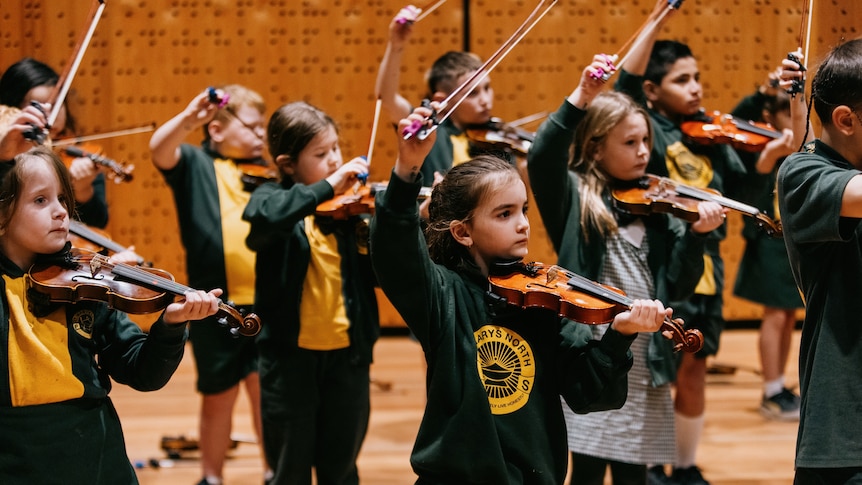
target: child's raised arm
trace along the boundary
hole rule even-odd
[[[402,137],[399,142],[399,151],[394,170],[396,175],[404,181],[414,182],[419,175],[421,167],[425,159],[430,152],[436,138],[436,130],[432,130],[428,136],[421,140],[417,136],[413,136],[406,140]],[[431,108],[417,107],[410,115],[399,122],[398,132],[402,133],[409,127],[415,123],[423,123],[427,129],[431,124],[430,118],[433,109],[438,107],[437,102],[431,102]]]
[[[184,110],[166,122],[156,130],[151,139],[149,145],[154,165],[158,168],[164,170],[170,170],[176,166],[180,158],[179,148],[181,144],[192,131],[197,130],[213,119],[219,107],[219,101],[213,100],[211,95],[207,90],[196,96]]]
[[[409,115],[411,104],[402,96],[398,92],[398,87],[400,83],[400,72],[404,50],[413,28],[414,22],[421,10],[411,4],[400,10],[398,14],[393,18],[389,25],[389,41],[378,71],[375,88],[376,97],[380,99],[383,107],[393,123],[397,123],[402,117]]]
[[[578,86],[575,89],[567,98],[568,102],[574,106],[585,111],[595,97],[604,89],[605,81],[602,80],[602,73],[612,73],[616,69],[611,61],[610,57],[604,54],[595,54],[592,61],[582,72]]]

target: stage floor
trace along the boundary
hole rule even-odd
[[[707,383],[707,406],[705,430],[698,453],[698,462],[706,478],[714,485],[786,485],[792,483],[797,422],[769,422],[758,413],[761,390],[757,349],[757,331],[749,329],[727,329],[723,335],[719,354],[709,361],[710,368],[716,370],[722,368],[731,373],[709,375]],[[370,485],[411,485],[415,479],[409,464],[409,456],[424,404],[424,363],[419,345],[405,336],[383,336],[375,348],[375,363],[372,369],[372,410],[369,432],[359,459],[359,470],[362,483]],[[142,485],[192,485],[201,479],[200,464],[194,451],[185,453],[181,459],[169,459],[160,447],[162,437],[184,435],[192,438],[196,436],[199,398],[194,389],[195,370],[189,349],[179,369],[165,389],[151,393],[138,393],[118,384],[111,393],[124,426],[130,460],[140,466],[138,473]],[[225,469],[225,484],[262,484],[262,465],[257,444],[244,442],[254,440],[247,398],[243,393],[238,401],[234,417],[234,438],[240,442],[231,453]],[[789,386],[797,387],[797,363],[799,331],[794,337],[787,379]]]

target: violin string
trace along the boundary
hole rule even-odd
[[[122,263],[111,263],[108,257],[95,253],[92,258],[105,267],[109,269],[115,274],[128,278],[138,283],[169,292],[180,296],[189,291],[193,290],[189,287],[178,283],[170,279],[140,268]]]
[[[569,286],[574,280],[577,288],[588,292],[598,298],[630,308],[633,302],[630,298],[615,292],[609,290],[596,282],[576,273],[556,265],[551,267],[560,272],[569,278]]]
[[[754,207],[698,188],[676,183],[670,179],[663,178],[662,181],[669,184],[681,195],[705,201],[711,201],[738,211],[752,215],[760,214],[760,210]]]

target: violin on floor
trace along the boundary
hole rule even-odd
[[[543,308],[555,311],[558,315],[580,323],[595,325],[611,323],[618,313],[631,309],[634,302],[620,289],[607,285],[603,285],[556,265],[549,266],[536,262],[528,263],[519,262],[496,267],[489,279],[491,292],[506,299],[508,303],[523,308]],[[674,342],[674,351],[697,352],[702,348],[704,340],[700,331],[696,329],[685,330],[681,319],[665,318],[661,328],[662,336]]]

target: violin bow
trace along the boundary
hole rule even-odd
[[[541,0],[527,18],[504,44],[500,46],[494,54],[486,60],[481,67],[461,85],[449,94],[439,105],[440,112],[434,114],[425,120],[415,122],[405,129],[402,134],[406,140],[415,135],[421,140],[426,138],[441,123],[450,116],[453,112],[508,54],[552,8],[559,0]],[[422,128],[429,119],[433,124],[427,128]]]
[[[445,0],[437,0],[425,6],[419,8],[420,12],[414,20],[410,20],[406,18],[398,18],[397,22],[401,24],[411,23],[415,23],[420,21],[426,17],[435,10],[441,5],[447,1]]]
[[[79,143],[121,136],[129,135],[154,131],[156,126],[154,122],[137,127],[90,135],[79,136],[60,139],[52,142],[53,146],[62,146],[73,145]]]
[[[382,100],[379,96],[376,100],[374,114],[372,122],[372,129],[368,149],[366,153],[365,160],[370,169],[375,142],[376,140],[377,129],[381,112]],[[368,173],[357,177],[359,181],[357,185],[365,185],[368,178]],[[354,193],[358,193],[358,186],[354,186]]]
[[[98,0],[93,3],[89,16],[89,26],[84,35],[75,49],[72,62],[67,65],[62,76],[62,82],[56,85],[49,99],[52,99],[52,105],[51,110],[48,116],[48,126],[52,126],[55,122],[81,61],[91,40],[96,27],[100,19],[105,7],[105,0]]]
[[[804,0],[798,40],[799,50],[802,51],[804,46],[804,60],[806,63],[810,62],[808,57],[809,53],[812,17],[811,13],[813,9],[814,0]],[[790,87],[786,92],[794,99],[796,95],[804,92],[804,86],[805,82],[804,79],[794,79]],[[790,60],[797,63],[803,72],[807,70],[798,57],[792,53],[786,57]]]
[[[641,42],[644,36],[651,33],[672,10],[678,10],[681,6],[683,0],[668,0],[666,7],[657,13],[654,10],[633,36],[627,40],[618,52],[625,52],[624,56],[620,60],[618,54],[609,56],[610,62],[614,64],[614,71],[603,71],[590,75],[595,79],[599,79],[606,81],[611,78],[612,73],[619,70],[628,59],[633,47]]]

